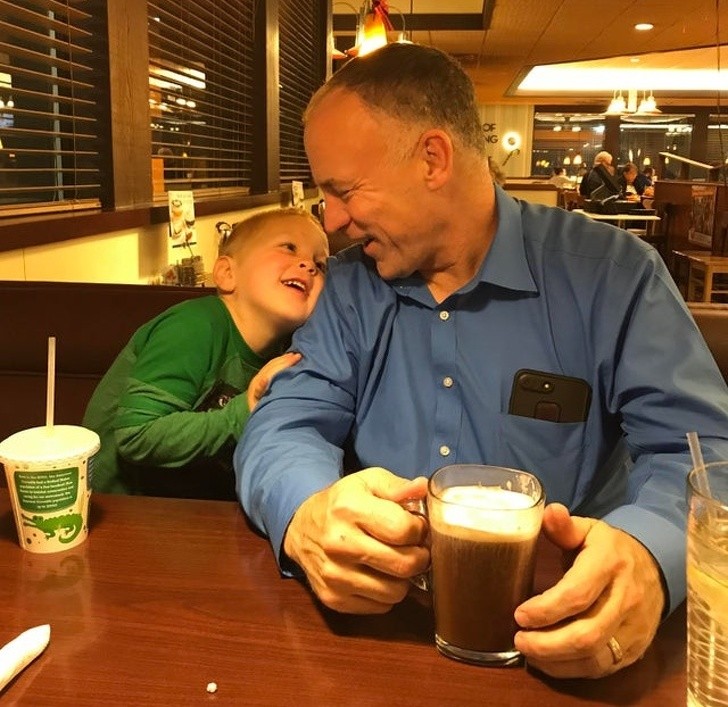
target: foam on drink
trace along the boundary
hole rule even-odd
[[[485,531],[491,534],[508,536],[514,539],[530,538],[540,532],[541,518],[539,513],[522,513],[513,511],[527,511],[536,506],[534,499],[528,494],[492,486],[476,486],[455,486],[444,489],[439,495],[438,512],[440,522],[449,526]]]

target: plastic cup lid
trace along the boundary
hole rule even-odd
[[[99,436],[94,432],[84,427],[68,425],[55,425],[51,428],[45,427],[32,428],[15,433],[0,443],[0,461],[8,463],[37,463],[91,455],[97,451],[100,445]]]

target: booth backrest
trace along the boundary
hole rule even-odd
[[[212,289],[161,286],[12,281],[0,281],[0,317],[3,339],[0,353],[0,440],[19,430],[45,424],[48,336],[56,336],[55,423],[60,424],[80,424],[87,403],[96,385],[135,330],[142,324],[172,305],[190,298],[212,293]]]
[[[728,304],[688,302],[688,306],[712,353],[724,378],[728,383]]]

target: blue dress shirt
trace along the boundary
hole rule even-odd
[[[529,470],[541,479],[549,502],[559,501],[578,514],[599,517],[639,539],[657,559],[667,583],[670,610],[685,597],[685,478],[690,465],[685,433],[696,429],[708,457],[728,458],[728,390],[658,252],[629,233],[564,210],[516,201],[497,188],[498,229],[490,249],[474,279],[438,305],[418,275],[385,283],[358,246],[345,251],[332,261],[324,291],[311,319],[294,336],[292,348],[303,353],[303,361],[280,374],[251,417],[234,455],[238,490],[245,512],[269,537],[278,558],[286,529],[300,503],[342,476],[342,445],[349,436],[362,468],[378,465],[411,479],[452,463],[488,463]],[[560,423],[508,414],[513,376],[521,368],[585,379],[593,392],[586,422]]]

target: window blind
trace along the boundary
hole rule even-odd
[[[305,3],[292,0],[281,0],[279,6],[279,29],[280,43],[279,47],[280,99],[280,178],[282,184],[294,180],[301,181],[305,184],[312,184],[312,178],[303,143],[302,115],[312,94],[325,81],[325,54],[324,15],[326,3],[318,0]]]
[[[92,18],[87,0],[0,0],[0,216],[14,215],[39,211],[98,208],[100,189],[98,143],[95,98],[94,47],[99,45],[98,39],[92,43]]]
[[[153,188],[156,195],[169,190],[192,190],[203,195],[218,195],[249,190],[251,171],[252,62],[255,0],[152,0],[148,4],[150,118],[152,135]]]

